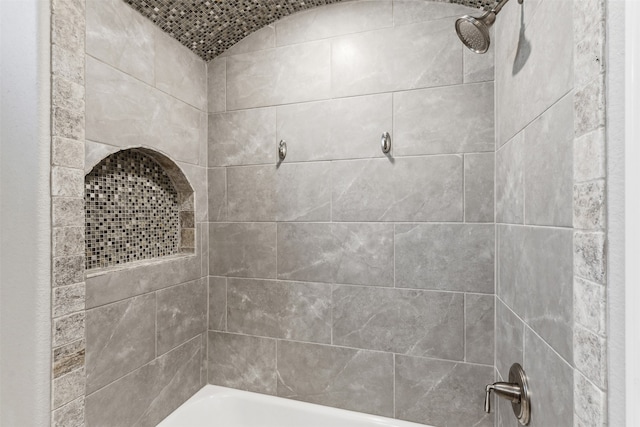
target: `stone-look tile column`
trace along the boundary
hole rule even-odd
[[[606,266],[605,123],[604,51],[605,39],[605,6],[603,0],[574,0],[574,30],[575,35],[574,62],[574,77],[575,81],[574,104],[575,133],[574,148],[574,213],[573,217],[574,235],[574,335],[573,342],[575,370],[574,375],[574,417],[576,426],[603,426],[607,424],[606,393],[607,386],[606,329]]]
[[[52,425],[68,427],[84,426],[85,364],[85,348],[84,217],[84,159],[85,113],[84,47],[85,43],[85,0],[52,0],[52,65],[52,167],[51,171],[52,223]]]

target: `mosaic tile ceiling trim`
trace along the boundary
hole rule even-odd
[[[163,168],[147,155],[133,150],[125,150],[111,155],[98,164],[85,178],[85,227],[86,269],[102,268],[145,259],[156,258],[175,254],[179,252],[179,237],[180,223],[178,194],[171,180]]]
[[[343,0],[123,0],[148,18],[164,31],[207,61],[212,59],[253,32],[295,12],[329,4],[338,3]],[[450,0],[449,2],[480,8],[491,6],[495,2],[488,0]]]

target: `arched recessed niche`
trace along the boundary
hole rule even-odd
[[[195,220],[194,191],[180,168],[168,157],[156,151],[145,148],[133,148],[115,152],[102,159],[85,177],[85,265],[87,270],[92,270],[124,266],[130,263],[195,252]]]

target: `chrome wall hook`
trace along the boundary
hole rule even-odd
[[[287,145],[285,140],[281,140],[279,143],[278,148],[278,156],[281,163],[286,157],[287,151]]]
[[[389,133],[388,132],[384,132],[381,137],[381,149],[384,154],[388,154],[390,152],[391,148],[391,137]]]
[[[527,377],[523,369],[520,364],[514,363],[511,367],[509,373],[509,382],[497,382],[486,386],[485,393],[486,391],[484,411],[488,413],[491,413],[490,396],[492,391],[496,395],[511,401],[513,412],[521,425],[529,425],[531,413],[530,400],[530,394]]]

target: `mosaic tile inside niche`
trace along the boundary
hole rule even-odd
[[[134,150],[124,150],[111,155],[98,164],[85,178],[85,202],[86,220],[85,229],[86,269],[103,268],[140,260],[162,257],[179,253],[180,249],[179,235],[180,231],[178,194],[171,180],[162,167],[147,155]]]
[[[253,32],[286,16],[296,12],[320,6],[341,2],[342,0],[123,0],[148,18],[164,31],[207,61],[212,59]],[[492,6],[495,2],[488,0],[451,0],[447,2],[480,8]]]

